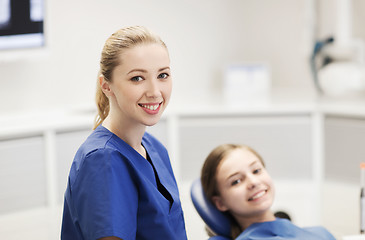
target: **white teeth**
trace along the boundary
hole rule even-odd
[[[159,106],[159,104],[155,105],[146,105],[142,104],[141,106],[150,110],[154,110],[153,111],[157,109]]]
[[[258,198],[263,196],[266,192],[267,191],[261,191],[261,192],[252,197],[250,200],[254,200]]]

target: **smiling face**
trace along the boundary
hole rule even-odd
[[[248,150],[242,148],[238,148],[233,150],[226,156],[222,159],[218,166],[216,173],[216,178],[219,195],[218,196],[214,196],[212,200],[220,211],[229,211],[243,229],[250,225],[252,223],[273,220],[275,219],[270,209],[272,205],[274,197],[274,186],[271,178],[263,165],[257,156]]]
[[[101,80],[101,84],[104,92],[108,97],[110,102],[110,115],[118,122],[130,125],[137,124],[147,126],[152,126],[158,122],[170,99],[172,88],[172,83],[170,69],[170,62],[167,49],[160,44],[151,43],[147,44],[140,44],[125,51],[120,57],[120,64],[116,66],[112,73],[112,77],[110,82]]]

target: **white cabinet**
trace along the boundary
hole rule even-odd
[[[360,163],[365,161],[365,118],[353,117],[349,116],[345,117],[341,116],[327,116],[325,122],[325,153],[326,151],[325,162],[326,166],[325,173],[325,178],[329,180],[334,180],[358,184],[360,183]]]
[[[56,164],[56,174],[57,196],[56,196],[58,204],[62,204],[64,199],[64,193],[66,189],[68,176],[69,171],[74,157],[77,150],[82,143],[86,140],[87,136],[91,133],[92,129],[78,129],[72,131],[58,132],[55,134]]]
[[[341,235],[352,235],[358,233],[360,228],[360,163],[365,161],[365,116],[330,114],[325,119],[325,168],[324,175],[325,179],[324,183],[323,202],[323,222],[336,233],[341,229]],[[337,216],[342,216],[340,222]]]
[[[35,136],[31,137],[10,139],[1,139],[0,144],[0,214],[4,214],[16,211],[25,210],[45,205],[47,201],[46,190],[46,171],[44,151],[44,142],[42,136]]]

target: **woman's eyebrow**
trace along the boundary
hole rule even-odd
[[[144,73],[148,71],[144,69],[133,69],[126,74],[130,74],[134,72],[143,72]]]
[[[170,70],[170,67],[162,67],[164,68],[160,68],[159,71],[159,72],[167,70]]]
[[[144,73],[148,72],[147,70],[143,69],[133,69],[126,74],[130,74],[134,72],[140,72]],[[170,70],[170,67],[166,66],[168,67],[163,67],[158,70],[159,72],[167,70]]]

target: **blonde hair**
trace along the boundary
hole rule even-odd
[[[95,121],[94,125],[94,129],[98,127],[105,119],[108,116],[110,108],[109,104],[109,100],[103,92],[99,83],[99,76],[102,75],[106,81],[112,82],[112,73],[116,66],[122,64],[120,56],[125,50],[129,49],[141,44],[150,43],[155,43],[160,44],[167,49],[166,44],[156,35],[150,32],[147,28],[140,26],[133,26],[129,27],[120,29],[111,35],[106,41],[101,54],[100,65],[100,70],[98,76],[96,94],[95,99],[98,111]]]
[[[214,196],[219,196],[218,187],[216,177],[217,169],[222,160],[235,149],[243,149],[248,151],[252,153],[257,156],[259,160],[265,168],[265,164],[262,158],[255,150],[248,146],[240,144],[222,144],[213,149],[207,157],[203,165],[201,172],[201,182],[203,190],[205,194],[210,201],[212,200]],[[231,221],[231,235],[234,240],[242,231],[241,227],[229,213],[227,213]]]

